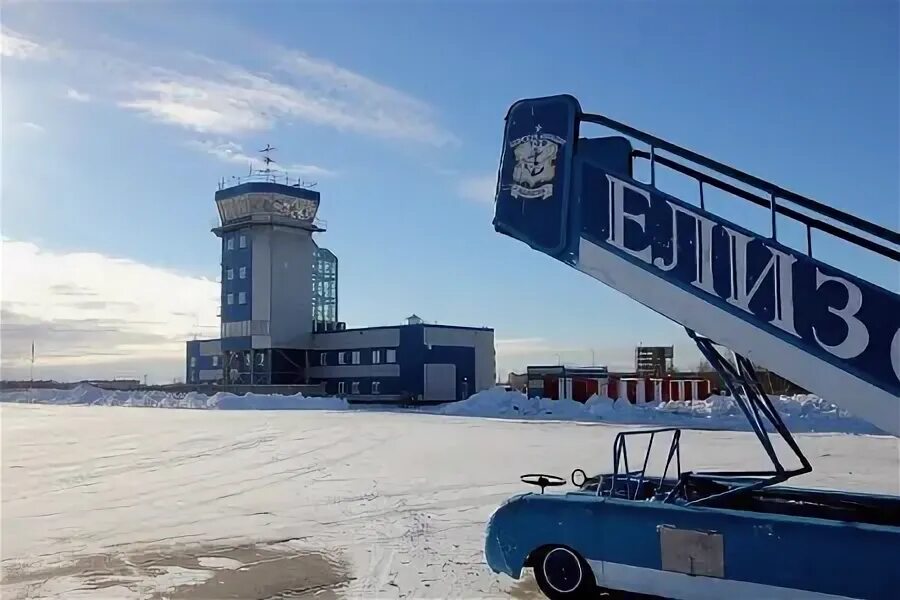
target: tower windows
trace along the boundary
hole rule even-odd
[[[247,303],[247,299],[246,292],[239,292],[238,295],[238,303],[242,305]]]
[[[229,292],[226,296],[226,302],[229,306],[234,304],[234,294]]]
[[[242,233],[239,237],[239,247],[242,249],[247,247],[247,240],[245,235]]]
[[[226,270],[226,276],[227,280],[233,280],[234,278],[234,271],[231,267]]]
[[[226,241],[226,249],[229,250],[233,250],[234,248],[234,238],[230,236],[229,236]]]
[[[246,266],[243,266],[239,268],[239,278],[242,279],[246,279]]]

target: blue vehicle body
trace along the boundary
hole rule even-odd
[[[687,506],[659,501],[622,499],[579,490],[567,493],[527,493],[512,497],[496,510],[488,523],[484,550],[486,562],[493,571],[518,579],[533,553],[545,546],[558,545],[573,549],[588,562],[599,587],[671,598],[893,598],[900,588],[900,528],[894,526],[701,506]],[[721,536],[721,570],[714,576],[697,574],[716,570],[697,564],[694,573],[663,569],[667,550],[663,540],[665,530],[695,532]],[[812,492],[830,505],[857,504],[882,507],[884,514],[900,510],[900,502],[893,497],[835,492]],[[771,493],[795,494],[809,498],[810,490],[772,488]]]

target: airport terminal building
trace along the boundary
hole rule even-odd
[[[220,185],[215,197],[220,223],[213,231],[221,242],[221,282],[220,339],[187,341],[186,382],[191,384],[274,385],[324,383],[327,393],[351,397],[379,399],[395,396],[433,402],[463,399],[496,383],[493,329],[427,324],[414,315],[402,325],[346,329],[338,314],[338,258],[330,251],[317,245],[313,235],[326,230],[316,216],[321,198],[317,191],[277,181],[270,175],[239,180],[232,186]]]

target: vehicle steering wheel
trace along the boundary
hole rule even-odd
[[[580,469],[581,468],[576,468],[571,474],[571,481],[574,486],[581,488],[587,482],[588,478],[584,470]],[[576,482],[576,474],[580,474],[581,476],[581,483]]]
[[[545,487],[553,487],[565,485],[566,481],[565,479],[554,475],[540,474],[525,474],[520,477],[520,480],[524,483],[541,487],[541,492],[543,495]]]

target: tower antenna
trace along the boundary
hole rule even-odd
[[[258,152],[264,155],[263,156],[262,160],[265,166],[265,168],[258,171],[268,178],[272,174],[273,170],[270,166],[274,163],[277,164],[275,160],[271,157],[271,153],[277,149],[269,144],[267,143],[265,147]]]

